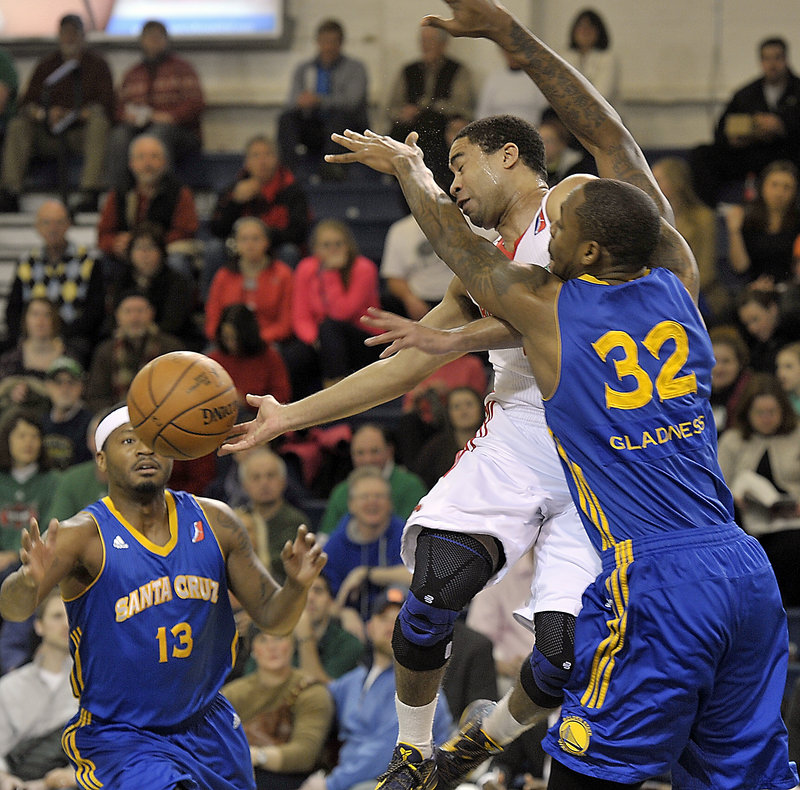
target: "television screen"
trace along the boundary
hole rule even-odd
[[[137,37],[145,20],[158,19],[166,25],[172,37],[200,38],[229,36],[233,38],[252,37],[278,39],[284,35],[284,0],[161,0],[13,0],[0,6],[0,39],[54,38],[59,18],[66,13],[76,13],[83,19],[86,29],[93,39]]]

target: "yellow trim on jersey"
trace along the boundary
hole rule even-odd
[[[80,645],[82,637],[82,629],[78,627],[70,631],[69,637],[75,647],[72,670],[70,674],[70,680],[73,694],[76,698],[80,698],[84,687],[84,683],[82,675],[82,667],[80,653]]]
[[[570,472],[579,495],[579,506],[601,535],[601,549],[604,550],[617,545],[617,542],[611,533],[607,518],[601,506],[597,497],[591,489],[586,480],[583,471],[580,466],[570,460],[558,438],[550,431],[557,450]]]
[[[591,283],[599,285],[610,285],[609,281],[602,280],[592,275],[588,274],[582,274],[577,279],[585,281]]]
[[[70,598],[62,597],[65,603],[77,600],[78,599],[91,589],[101,576],[105,568],[106,560],[106,550],[105,543],[103,539],[102,532],[96,519],[91,513],[89,513],[97,528],[101,543],[102,555],[102,560],[100,569],[96,577],[78,594]]]
[[[177,544],[178,532],[177,515],[175,502],[170,490],[165,490],[165,497],[167,505],[170,537],[168,541],[163,547],[154,543],[129,523],[117,509],[109,496],[104,497],[102,501],[108,508],[111,513],[140,544],[150,551],[160,556],[167,556]]]
[[[615,568],[606,580],[606,588],[615,618],[607,620],[610,633],[599,645],[593,658],[589,684],[581,699],[581,704],[589,708],[601,708],[604,702],[615,664],[616,656],[624,646],[626,637],[629,594],[628,579],[628,569],[634,558],[631,540],[626,540],[615,545]]]
[[[91,724],[91,713],[81,707],[77,721],[67,727],[62,735],[62,748],[74,765],[78,784],[86,790],[99,790],[105,786],[95,776],[96,766],[92,761],[82,757],[77,748],[75,735],[78,729]]]
[[[238,629],[234,634],[233,639],[231,645],[231,657],[232,655],[231,664],[231,668],[235,667],[238,650]]]
[[[211,531],[223,561],[226,562],[226,558],[224,554],[219,540],[214,529],[212,522],[202,504],[198,501],[197,496],[191,495],[202,512]]]

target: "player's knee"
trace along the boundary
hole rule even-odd
[[[417,599],[411,591],[398,616],[394,629],[392,643],[395,659],[400,665],[412,670],[422,671],[438,669],[444,665],[449,657],[453,628],[459,612],[451,610],[437,608]]]
[[[575,616],[561,612],[542,612],[535,615],[534,620],[536,635],[536,645],[521,670],[520,681],[525,691],[534,703],[545,708],[557,707],[563,700],[563,689],[570,677],[574,661],[574,632]]]

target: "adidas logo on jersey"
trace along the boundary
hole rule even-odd
[[[112,544],[114,548],[121,549],[126,549],[130,547],[123,539],[119,534],[114,539]]]

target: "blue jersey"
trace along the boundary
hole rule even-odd
[[[188,720],[212,704],[235,659],[236,631],[228,594],[225,562],[220,546],[201,507],[190,494],[166,490],[170,537],[165,547],[155,545],[127,523],[108,496],[86,508],[97,523],[103,547],[104,561],[99,575],[82,594],[66,602],[70,626],[73,689],[82,707],[99,720],[119,722],[143,728],[172,728]]]
[[[716,458],[716,430],[709,403],[710,373],[714,360],[707,330],[685,287],[673,273],[658,267],[642,278],[614,286],[587,276],[565,282],[557,299],[561,349],[560,374],[556,390],[545,406],[547,420],[563,463],[570,488],[593,544],[600,552],[636,538],[662,537],[699,527],[733,522],[733,503]]]

